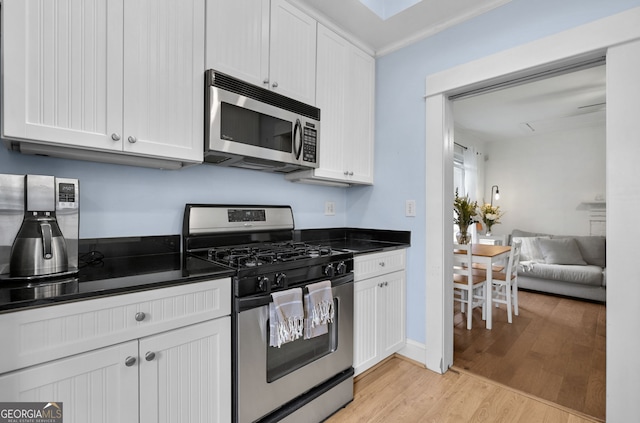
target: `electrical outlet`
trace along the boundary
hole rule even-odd
[[[405,215],[408,217],[415,217],[416,215],[416,201],[414,200],[406,200],[405,209]]]
[[[327,216],[334,216],[335,214],[335,203],[330,201],[326,201],[325,203],[325,207],[324,214]]]

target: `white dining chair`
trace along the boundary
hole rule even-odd
[[[487,291],[486,286],[486,273],[480,270],[474,269],[472,265],[472,245],[454,244],[454,250],[458,250],[464,253],[454,253],[453,279],[454,297],[454,302],[461,302],[461,312],[466,313],[468,330],[472,329],[472,310],[478,307],[482,307],[482,315],[485,320],[486,312],[485,308]]]
[[[497,307],[501,304],[505,304],[507,308],[507,314],[508,322],[512,324],[512,307],[516,317],[519,313],[518,306],[518,290],[517,271],[519,263],[522,242],[518,241],[513,243],[509,256],[505,272],[494,272],[492,275],[492,282],[493,286],[491,290],[492,294],[492,300]]]

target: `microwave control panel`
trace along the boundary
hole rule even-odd
[[[317,163],[317,131],[313,123],[306,122],[303,131],[303,137],[302,141],[303,149],[303,161],[314,163]]]

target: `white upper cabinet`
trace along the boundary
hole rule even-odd
[[[242,80],[274,91],[308,104],[315,104],[316,86],[316,21],[284,0],[217,0],[207,2],[206,45],[206,67],[223,72]]]
[[[293,181],[334,184],[373,184],[373,165],[374,143],[373,134],[375,71],[375,59],[323,25],[318,24],[317,71],[317,107],[321,108],[320,168],[288,174],[286,178]]]
[[[297,99],[308,104],[316,105],[316,21],[300,11],[284,0],[271,0],[271,21],[270,66],[269,83],[272,88],[281,94]]]
[[[201,162],[203,146],[204,0],[192,0],[177,2],[159,2],[147,0],[97,0],[88,2],[4,0],[2,13],[3,39],[3,71],[4,83],[2,131],[5,138],[32,141],[36,143],[82,149],[72,157],[83,158],[82,150],[121,153],[189,162]]]
[[[203,158],[204,126],[204,58],[205,0],[158,1],[154,0],[125,0],[124,96],[124,151],[201,162]]]

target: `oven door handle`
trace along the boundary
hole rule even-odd
[[[272,302],[271,294],[265,294],[259,296],[240,298],[235,298],[237,312],[240,312],[260,307],[265,306]],[[352,271],[350,273],[331,279],[332,284],[332,288],[354,282],[354,277]],[[311,281],[305,284],[306,285],[320,281],[316,280],[317,281]]]

